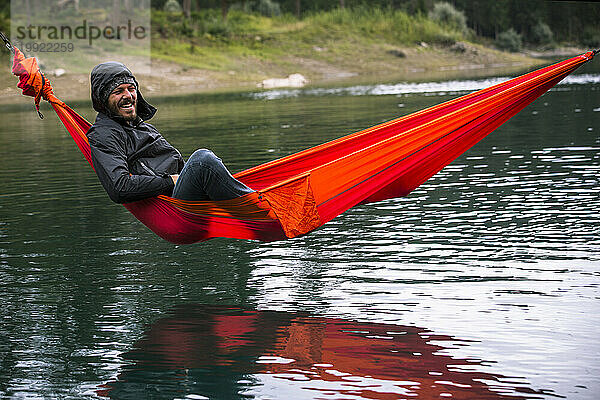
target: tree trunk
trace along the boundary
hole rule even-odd
[[[343,8],[341,9],[345,8],[345,2],[344,0],[340,0],[340,8]]]
[[[225,21],[227,17],[227,13],[228,9],[227,4],[227,0],[221,0],[221,5],[223,21]]]
[[[31,8],[29,0],[25,0],[25,4],[27,17],[27,24],[28,26],[31,25]]]
[[[191,15],[191,0],[183,0],[183,12],[185,16],[185,17],[189,18]]]
[[[296,0],[296,15],[299,20],[301,16],[301,0]]]
[[[119,19],[120,13],[120,0],[113,0],[112,20],[112,25],[113,27],[117,27],[120,23],[120,17]]]

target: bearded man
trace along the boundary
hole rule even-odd
[[[229,200],[254,191],[237,180],[231,175],[220,159],[209,150],[204,149],[196,150],[185,163],[179,151],[167,142],[157,129],[146,121],[153,117],[157,110],[142,97],[138,83],[132,73],[124,64],[117,62],[106,62],[95,66],[91,73],[91,96],[94,109],[98,112],[95,122],[87,133],[90,146],[93,166],[103,187],[114,202],[121,203],[133,202],[163,194],[184,200],[198,201],[211,200]]]

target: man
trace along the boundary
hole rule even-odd
[[[144,100],[139,90],[139,86],[134,76],[126,66],[118,62],[108,62],[97,65],[91,72],[92,104],[98,114],[95,122],[87,133],[90,145],[93,165],[101,183],[112,201],[119,203],[127,203],[163,194],[186,200],[227,200],[252,192],[252,190],[234,178],[219,159],[209,150],[196,150],[185,164],[179,151],[169,144],[162,136],[155,127],[145,122],[155,114],[156,109]]]

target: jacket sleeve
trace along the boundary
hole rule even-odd
[[[170,176],[158,176],[132,175],[129,170],[125,148],[125,143],[120,139],[123,133],[113,128],[102,128],[102,132],[96,132],[93,126],[88,134],[93,166],[102,185],[108,194],[111,200],[117,203],[126,203],[153,197],[158,195],[172,192],[174,184]]]

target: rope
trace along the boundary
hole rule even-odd
[[[15,52],[14,48],[7,37],[5,36],[3,32],[0,31],[0,38],[3,40],[6,47],[9,51],[14,54]]]
[[[42,90],[36,95],[34,103],[35,105],[36,110],[40,119],[44,119],[44,117],[40,110],[40,105],[39,107],[40,100],[42,97],[44,93],[45,84],[46,80],[44,75],[40,70],[40,74],[42,78]],[[47,100],[46,96],[43,98]]]

